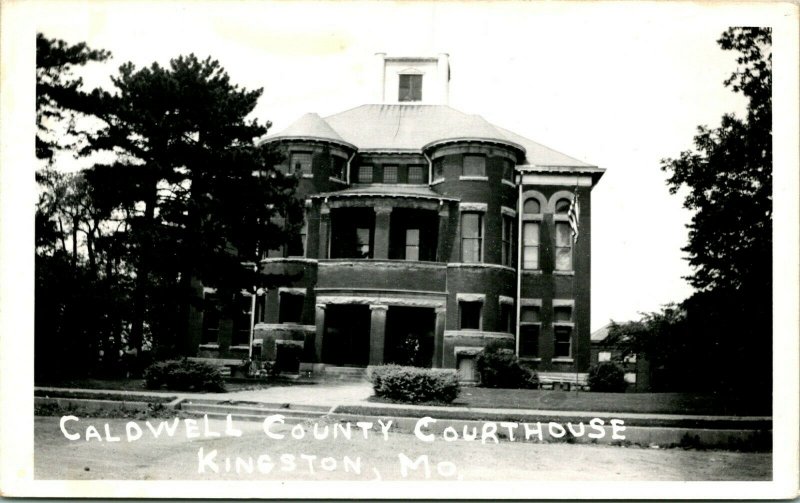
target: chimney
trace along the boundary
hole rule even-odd
[[[449,83],[450,77],[449,54],[445,53],[439,53],[437,60],[437,75],[440,88],[440,103],[444,105],[449,105]]]

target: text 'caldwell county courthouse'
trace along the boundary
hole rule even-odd
[[[261,141],[276,144],[287,157],[280,169],[300,177],[297,196],[305,202],[305,219],[300,238],[263,258],[259,267],[265,274],[284,274],[289,279],[282,287],[259,291],[255,302],[243,295],[241,316],[232,320],[221,318],[213,309],[197,310],[192,344],[198,357],[241,360],[249,354],[251,339],[264,359],[273,360],[290,346],[301,352],[301,368],[318,374],[338,367],[356,367],[393,362],[443,368],[458,368],[463,381],[475,381],[474,357],[486,344],[504,339],[544,377],[587,372],[590,361],[590,287],[591,191],[605,170],[566,156],[480,118],[448,107],[449,57],[388,57],[379,53],[376,58],[377,101],[326,117],[311,113]]]

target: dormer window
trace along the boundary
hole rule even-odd
[[[401,74],[399,77],[399,87],[398,102],[418,102],[422,100],[422,74]]]

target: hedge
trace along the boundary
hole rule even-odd
[[[604,392],[622,392],[626,389],[627,385],[624,379],[624,371],[618,366],[611,362],[602,362],[590,368],[587,380],[591,391]]]
[[[457,371],[445,369],[433,369],[393,365],[387,365],[368,368],[368,374],[376,396],[407,403],[433,402],[450,403],[460,394],[460,388]]]
[[[224,381],[218,368],[203,362],[192,361],[187,359],[156,362],[146,369],[144,375],[146,389],[160,389],[165,386],[168,390],[188,391],[225,391]]]
[[[519,359],[505,341],[499,341],[488,344],[479,354],[476,361],[476,367],[481,377],[481,386],[493,388],[528,389],[537,389],[539,384],[538,377],[536,372],[520,364]]]

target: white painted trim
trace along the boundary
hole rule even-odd
[[[513,306],[514,301],[513,297],[501,295],[498,296],[499,302],[499,304],[512,304]]]
[[[447,265],[445,263],[426,261],[411,261],[403,259],[392,260],[388,259],[321,259],[317,264],[322,267],[351,267],[364,266],[370,268],[378,266],[402,269],[414,268],[419,269],[445,269]]]
[[[541,307],[542,305],[542,299],[525,298],[521,298],[520,301],[520,305],[523,306],[536,306]]]
[[[314,332],[317,326],[313,325],[305,325],[294,323],[257,323],[255,327],[264,330],[277,330],[284,331],[290,329],[296,330],[301,329],[307,332]]]
[[[444,178],[438,178],[430,182],[429,186],[432,186],[437,185],[446,181],[446,179]]]
[[[570,276],[574,276],[575,274],[574,270],[554,270],[552,275]]]
[[[274,346],[276,347],[280,345],[285,345],[298,346],[302,348],[304,345],[304,341],[299,340],[285,339],[275,339],[274,342]]]
[[[459,210],[462,212],[487,212],[488,207],[487,203],[471,202],[459,202]]]
[[[446,306],[446,299],[440,300],[416,297],[412,298],[408,297],[401,297],[388,295],[360,296],[346,295],[348,296],[326,295],[324,296],[317,296],[317,305],[326,305],[330,304],[337,305],[345,304],[352,305],[363,305],[384,304],[390,306],[421,307],[437,308]]]
[[[276,257],[274,258],[269,258],[261,259],[260,262],[261,264],[270,263],[293,262],[305,263],[314,264],[318,263],[318,259],[313,259],[301,257]]]
[[[509,186],[513,188],[516,188],[516,184],[512,181],[502,178],[501,181],[504,184]]]
[[[505,206],[501,206],[501,214],[509,216],[516,219],[517,213],[514,209]]]
[[[574,307],[575,301],[574,299],[554,299],[552,300],[553,304],[553,307],[560,307],[565,306]]]
[[[555,206],[557,202],[562,199],[567,199],[568,201],[572,201],[574,197],[574,192],[567,190],[560,190],[551,195],[548,201],[547,206],[548,212],[554,214],[554,218],[563,216],[565,220],[569,218],[567,213],[556,215],[555,212]]]
[[[201,344],[197,347],[200,349],[213,349],[217,350],[220,347],[218,343],[203,343],[205,344]]]
[[[516,272],[514,268],[512,267],[499,264],[486,263],[482,262],[468,263],[455,262],[453,263],[448,263],[445,265],[449,268],[469,268],[473,267],[478,268],[492,268],[504,270],[511,272]]]
[[[488,339],[507,339],[514,340],[514,334],[503,332],[493,332],[471,329],[465,329],[461,330],[445,330],[443,336],[445,338],[466,337]]]
[[[208,287],[203,287],[203,294],[215,294],[217,290],[216,288]]]
[[[285,293],[295,295],[301,295],[306,296],[308,290],[307,288],[297,287],[279,287],[278,289],[279,295]]]
[[[478,293],[457,293],[456,297],[458,302],[480,302],[485,303],[486,294]]]
[[[301,176],[301,178],[306,179],[313,179],[313,173],[302,173]]]
[[[329,181],[331,181],[347,185],[347,182],[338,178],[334,177],[330,176],[332,177],[329,177]]]
[[[454,346],[453,350],[454,356],[462,355],[477,356],[483,349],[483,347],[473,346]]]
[[[459,178],[460,181],[488,181],[488,177],[486,176],[474,176],[460,175]]]
[[[539,174],[523,174],[522,179],[522,185],[544,185],[577,186],[586,186],[590,187],[592,184],[592,179],[590,175],[565,175],[561,174],[557,175]]]
[[[574,358],[570,357],[559,357],[557,358],[553,358],[552,357],[551,362],[556,363],[574,363]]]
[[[544,272],[540,269],[523,269],[522,272],[523,275],[542,275]]]

